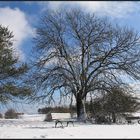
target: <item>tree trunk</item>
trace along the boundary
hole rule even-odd
[[[80,121],[84,121],[85,122],[87,117],[85,105],[85,100],[80,97],[82,96],[78,95],[77,96],[76,100],[77,102],[77,119]]]
[[[113,124],[114,123],[116,123],[116,117],[115,113],[112,113]]]

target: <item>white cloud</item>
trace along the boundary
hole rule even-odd
[[[15,50],[15,55],[18,55],[20,60],[22,60],[22,62],[25,58],[25,54],[22,52],[21,45],[26,38],[30,36],[33,36],[34,32],[33,28],[32,28],[28,22],[28,21],[24,12],[23,12],[19,9],[18,8],[12,9],[8,7],[4,7],[6,8],[0,8],[0,24],[7,27],[8,25],[9,30],[12,31],[13,31],[14,37],[14,44],[13,46]]]
[[[112,1],[114,2],[108,1],[80,1],[82,2],[78,1],[73,2],[71,1],[72,2],[68,1],[70,2],[58,1],[59,2],[51,1],[53,2],[49,2],[49,6],[51,9],[55,9],[56,10],[62,7],[68,7],[66,8],[77,7],[75,6],[81,7],[84,11],[91,12],[95,12],[101,15],[112,16],[110,17],[119,18],[126,17],[134,12],[138,11],[139,9],[139,2],[122,2]]]

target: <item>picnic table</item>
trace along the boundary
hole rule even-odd
[[[140,125],[140,116],[133,116],[129,117],[126,117],[126,119],[129,124],[132,123],[132,120],[137,120],[137,121]]]
[[[75,123],[76,119],[72,118],[70,113],[50,113],[48,114],[49,118],[49,121],[54,121],[55,123],[55,129],[58,125],[59,123],[63,129],[64,128],[64,124],[66,123],[65,127],[66,126],[67,128],[69,124],[72,124],[74,127],[74,121]],[[47,119],[46,120],[47,122]]]

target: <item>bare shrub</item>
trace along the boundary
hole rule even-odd
[[[18,115],[14,109],[8,109],[5,113],[5,118],[8,119],[17,119],[18,117]]]

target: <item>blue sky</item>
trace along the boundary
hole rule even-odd
[[[14,43],[15,55],[19,56],[20,61],[27,62],[28,62],[32,53],[31,50],[34,45],[32,41],[32,39],[35,35],[35,27],[38,25],[41,15],[50,8],[51,9],[56,10],[61,8],[70,9],[73,7],[78,7],[82,9],[86,12],[95,13],[100,16],[107,16],[113,23],[117,23],[121,25],[126,25],[133,28],[137,31],[140,32],[140,2],[136,1],[118,1],[120,2],[114,1],[110,2],[106,1],[75,1],[71,2],[65,1],[52,1],[54,2],[48,1],[10,1],[1,1],[0,4],[0,23],[4,26],[8,26],[9,30],[13,31],[14,36],[15,34]],[[41,105],[23,105],[25,104],[20,105],[18,104],[19,108],[25,112],[29,112],[29,110],[33,112],[37,111],[36,106],[37,108]],[[12,107],[16,106],[17,108],[17,105],[13,105]],[[27,108],[28,106],[28,111],[24,108]]]

